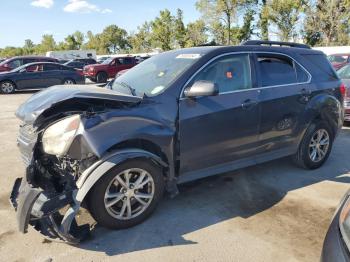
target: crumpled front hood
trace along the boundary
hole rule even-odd
[[[138,103],[143,99],[141,97],[131,96],[124,94],[111,90],[95,86],[81,85],[73,85],[71,86],[66,85],[62,86],[54,86],[47,89],[43,91],[37,93],[32,96],[17,109],[16,116],[23,121],[29,124],[33,124],[38,117],[42,114],[48,109],[54,106],[65,102],[69,103],[68,99],[69,100],[75,99],[82,100],[90,99],[103,100],[113,102]]]

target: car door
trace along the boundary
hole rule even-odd
[[[60,65],[47,63],[49,64],[47,64],[45,62],[44,66],[43,71],[41,74],[41,87],[50,87],[50,86],[62,84],[63,80],[62,77],[63,79],[62,73],[60,69]]]
[[[205,66],[201,71],[196,74],[185,88],[191,86],[197,81],[201,80],[210,81],[216,84],[219,89],[219,95],[213,96],[191,98],[181,97],[179,103],[179,128],[180,150],[180,174],[204,169],[213,168],[240,160],[247,159],[254,154],[257,142],[259,118],[259,113],[258,92],[254,87],[254,74],[252,71],[249,54],[227,54],[216,59]],[[216,171],[224,171],[224,169],[218,169]]]
[[[282,54],[262,53],[256,53],[255,58],[256,66],[258,74],[260,94],[259,98],[261,109],[261,120],[259,132],[260,150],[265,153],[276,151],[280,156],[289,154],[294,152],[298,144],[296,143],[301,127],[301,120],[300,116],[304,113],[308,101],[313,90],[309,84],[311,76],[302,66],[290,57]]]
[[[32,64],[34,65],[29,65],[19,72],[17,74],[15,78],[16,80],[16,85],[18,89],[33,89],[40,88],[41,86],[41,79],[40,81],[42,69],[42,64]]]

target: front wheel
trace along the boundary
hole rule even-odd
[[[140,159],[129,160],[119,165],[103,176],[94,186],[89,193],[88,200],[88,204],[89,210],[94,219],[102,226],[114,229],[128,228],[144,221],[154,210],[162,197],[164,189],[164,179],[160,167],[148,160]]]
[[[9,81],[4,81],[0,83],[0,92],[4,94],[10,94],[14,92],[15,90],[15,84],[13,82]]]
[[[311,169],[315,169],[321,167],[325,162],[328,158],[332,148],[334,138],[333,133],[327,124],[323,122],[318,122],[310,125],[310,126],[306,132],[302,141],[299,147],[298,151],[294,157],[296,163],[300,166],[304,168]]]

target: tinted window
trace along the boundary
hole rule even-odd
[[[308,67],[308,71],[312,74],[312,76],[319,80],[324,81],[334,80],[338,78],[330,63],[324,54],[315,54],[309,55],[311,54],[307,54],[302,56],[313,65],[312,67]]]
[[[34,64],[36,65],[31,65],[26,67],[26,71],[29,72],[39,72],[43,71],[43,65],[41,64]]]
[[[298,83],[303,83],[309,81],[309,74],[307,74],[303,68],[298,64],[294,62],[294,64],[297,76]]]
[[[37,62],[38,61],[34,59],[30,59],[26,58],[27,59],[23,59],[23,64],[25,64]]]
[[[44,67],[44,71],[49,71],[58,70],[60,69],[58,65],[50,64],[45,64]]]
[[[8,63],[8,64],[10,68],[14,69],[22,65],[23,65],[23,63],[22,59],[16,59],[11,61]]]
[[[133,59],[131,58],[126,58],[128,57],[124,58],[120,58],[117,60],[121,63],[120,64],[128,65],[126,64],[132,64],[133,63]]]
[[[329,61],[331,62],[342,63],[346,62],[348,58],[347,56],[337,55],[331,55],[329,56],[328,57]]]
[[[293,60],[287,57],[276,55],[258,55],[258,66],[260,71],[261,83],[262,87],[268,86],[272,86],[288,84],[296,83],[297,79],[296,70],[294,69],[294,65]]]
[[[347,65],[343,67],[337,71],[338,76],[342,79],[350,79],[350,65]]]
[[[247,89],[252,87],[251,81],[251,77],[249,59],[249,55],[231,55],[229,56],[225,56],[216,60],[203,69],[202,71],[195,76],[190,85],[197,81],[201,80],[210,81],[217,84],[219,88],[219,93],[229,92],[238,90]]]

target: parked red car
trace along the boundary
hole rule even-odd
[[[350,54],[332,54],[334,55],[329,55],[328,58],[332,65],[335,70],[338,70],[350,62]]]
[[[0,72],[3,72],[10,71],[18,67],[29,63],[40,62],[58,62],[58,60],[54,58],[42,56],[16,56],[18,57],[14,57],[7,59],[0,63]]]
[[[123,70],[131,68],[137,64],[137,60],[133,57],[132,56],[129,56],[125,57],[112,57],[108,59],[107,59],[100,64],[94,64],[85,66],[83,72],[85,77],[89,79],[94,82],[103,83],[108,82],[106,81],[110,78],[114,78],[118,72],[122,71]]]

